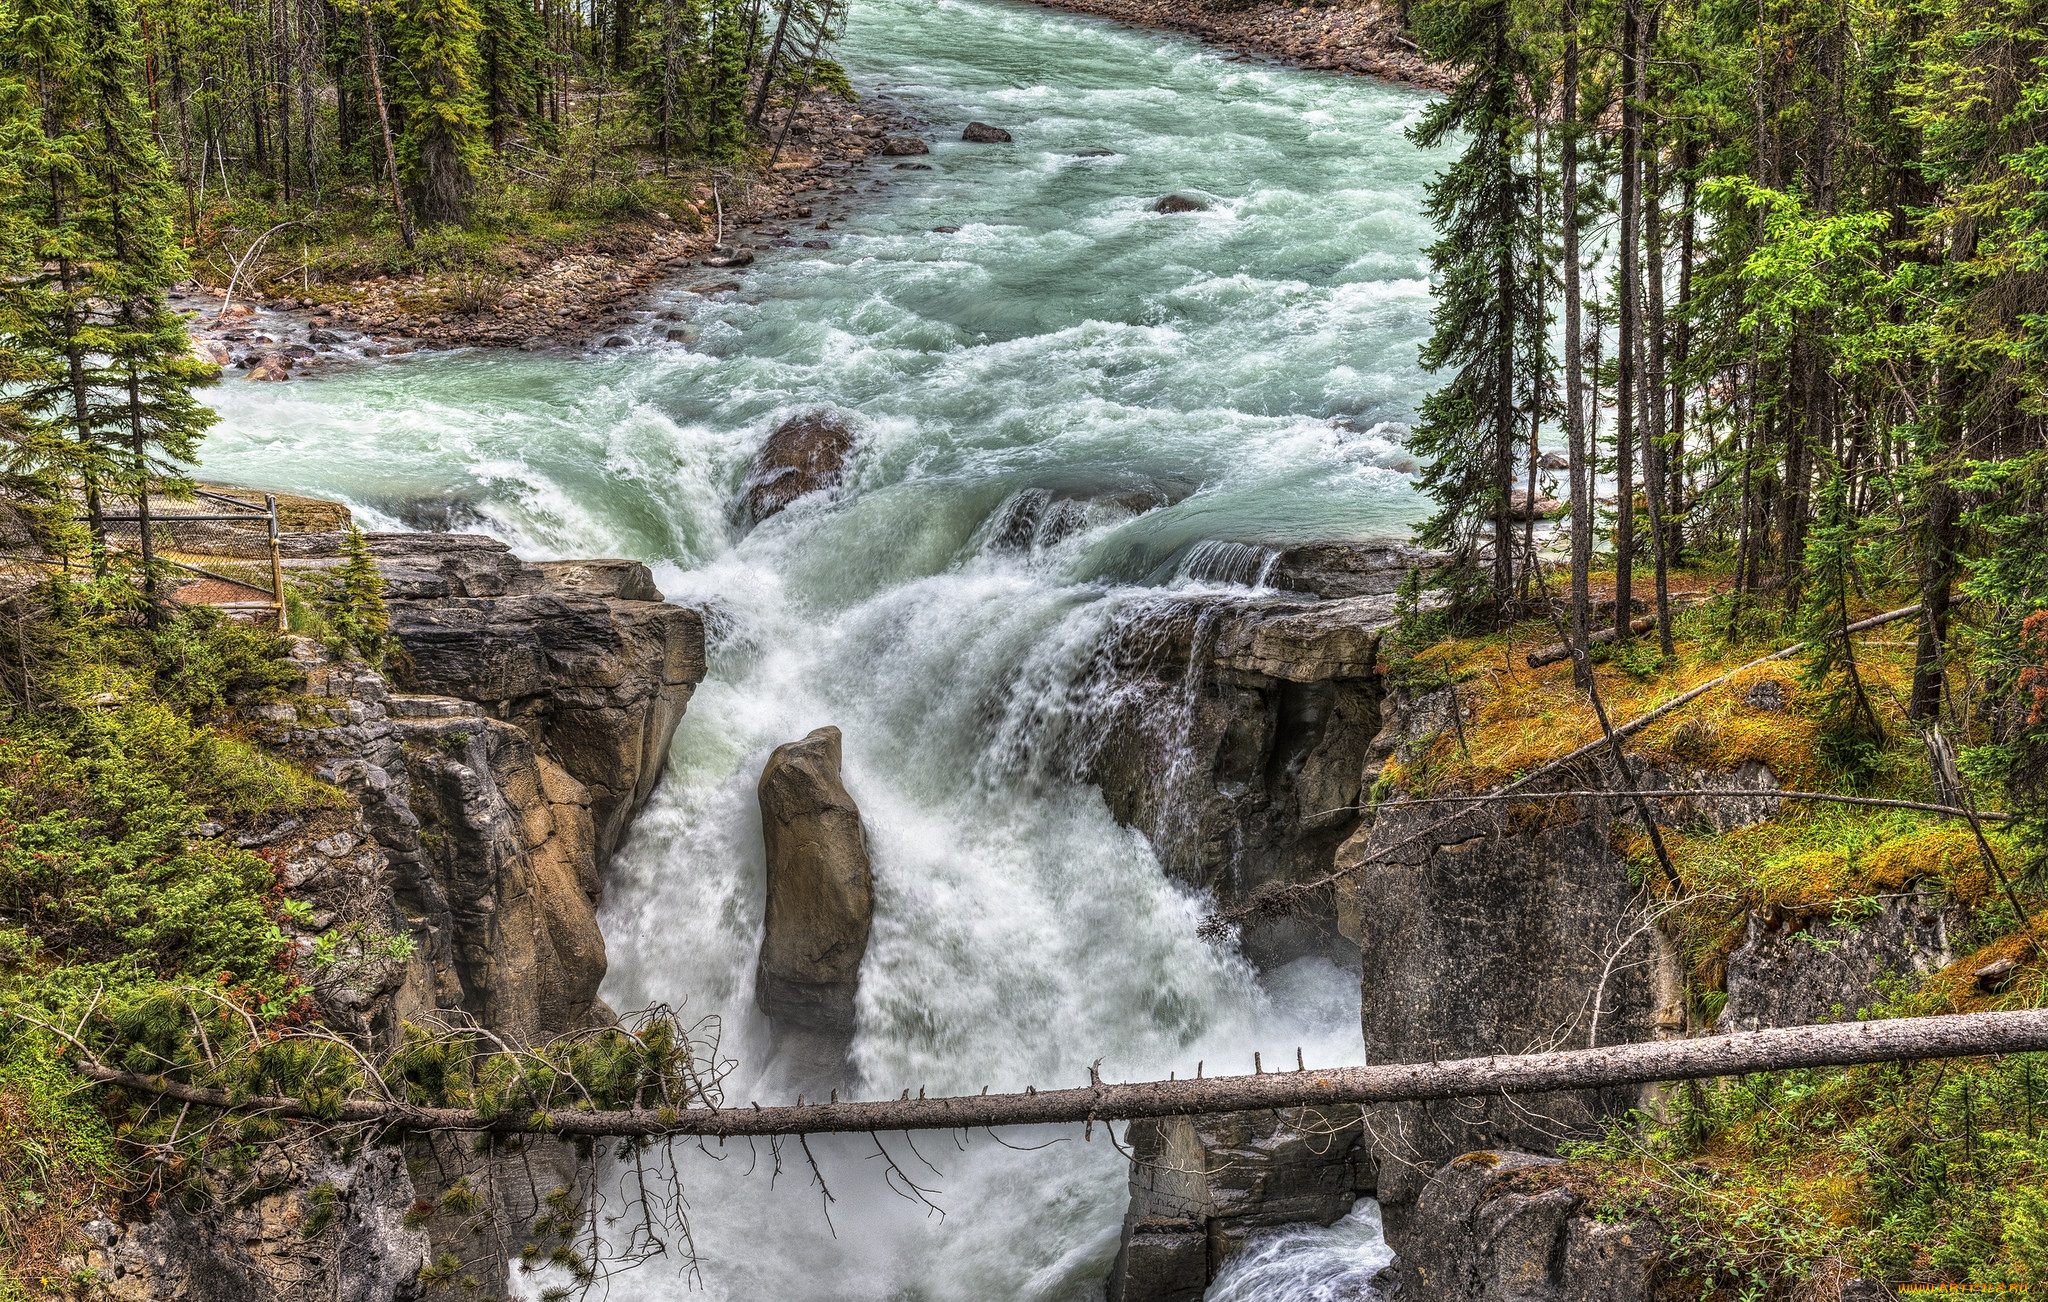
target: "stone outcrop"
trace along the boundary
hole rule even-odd
[[[702,615],[661,601],[644,566],[634,562],[566,562],[542,567],[521,562],[496,540],[466,535],[379,535],[368,541],[387,580],[392,632],[404,651],[394,675],[409,691],[471,700],[490,718],[515,724],[529,735],[538,751],[586,788],[596,840],[596,866],[601,872],[629,822],[649,797],[695,684],[704,678]]]
[[[255,707],[249,721],[258,738],[344,792],[346,803],[238,836],[239,843],[275,856],[287,892],[311,911],[295,940],[324,1022],[374,1047],[390,1047],[403,1023],[481,1026],[509,1044],[534,1044],[611,1020],[597,993],[606,962],[596,916],[603,864],[658,777],[671,736],[704,666],[698,613],[662,603],[644,566],[619,560],[526,565],[495,540],[457,535],[371,535],[370,546],[384,573],[405,693],[357,660],[338,660],[310,639],[293,642],[305,689],[292,703]],[[287,1147],[255,1191],[204,1214],[169,1208],[145,1223],[103,1226],[90,1246],[136,1302],[201,1297],[254,1302],[411,1298],[418,1267],[452,1250],[498,1294],[542,1196],[571,1182],[572,1147],[542,1138],[518,1153],[478,1153],[465,1136],[431,1136],[371,1147],[349,1163]],[[308,569],[335,563],[339,534],[287,535]],[[480,1197],[451,1212],[435,1201],[458,1180]]]
[[[1253,1231],[1289,1224],[1329,1225],[1342,1218],[1373,1186],[1372,1166],[1362,1141],[1358,1108],[1321,1109],[1307,1118],[1263,1112],[1133,1122],[1126,1132],[1132,1150],[1131,1193],[1116,1259],[1107,1286],[1107,1302],[1198,1302],[1224,1262],[1242,1248]]]
[[[747,521],[757,526],[801,498],[814,493],[836,493],[840,488],[856,442],[853,431],[842,416],[828,408],[789,417],[773,432],[752,461],[742,490]]]
[[[1960,908],[1934,891],[1916,888],[1906,893],[1879,898],[1869,916],[1819,917],[1749,913],[1742,944],[1726,959],[1726,1002],[1714,1029],[1731,1031],[1854,1019],[1859,1013],[1891,998],[1888,982],[1937,971],[1954,961],[1959,951],[1953,940],[1967,925]]]
[[[992,515],[986,528],[986,545],[996,551],[1040,552],[1091,528],[1120,522],[1184,499],[1192,485],[1146,481],[1119,483],[1064,482],[1030,486],[1013,492]]]
[[[1680,955],[1650,917],[1651,902],[1611,840],[1612,825],[1635,815],[1622,798],[1580,797],[1454,807],[1383,804],[1335,854],[1335,867],[1351,872],[1339,894],[1339,927],[1360,946],[1361,1022],[1367,1062],[1405,1062],[1638,1041],[1685,1033]],[[1405,1256],[1415,1200],[1440,1164],[1462,1152],[1501,1147],[1552,1153],[1563,1140],[1594,1136],[1605,1118],[1656,1099],[1656,1091],[1630,1088],[1542,1095],[1522,1100],[1469,1100],[1388,1105],[1374,1110],[1372,1149],[1390,1243]],[[1742,794],[1737,800],[1660,802],[1659,822],[1727,831],[1776,813],[1775,778],[1760,764],[1726,773],[1645,768],[1630,775],[1642,788],[1718,788]],[[1461,722],[1452,690],[1396,691],[1385,701],[1385,727],[1372,744],[1375,768],[1391,757],[1407,762]],[[1612,773],[1590,771],[1539,785],[1539,789],[1619,788]]]
[[[974,120],[964,128],[962,135],[963,141],[974,143],[1008,143],[1012,141],[1012,134],[1007,130]]]
[[[800,1075],[841,1069],[854,1028],[859,972],[869,939],[873,908],[872,872],[860,812],[841,781],[841,733],[828,726],[774,750],[757,786],[766,854],[767,907],[757,975],[757,1001],[787,1045]]]
[[[1359,941],[1362,971],[1361,1020],[1367,1062],[1410,1062],[1587,1045],[1598,1000],[1600,1043],[1634,1042],[1682,1027],[1674,956],[1664,954],[1654,932],[1637,933],[1645,901],[1608,834],[1618,808],[1603,799],[1481,807],[1449,820],[1441,807],[1386,809],[1337,854],[1339,868],[1365,863],[1342,894],[1339,924]],[[1592,1136],[1603,1118],[1636,1105],[1640,1092],[1630,1088],[1542,1096],[1525,1100],[1451,1100],[1388,1105],[1376,1111],[1375,1154],[1390,1240],[1400,1252],[1405,1212],[1439,1163],[1461,1151],[1497,1145],[1550,1149],[1565,1138]]]
[[[1379,729],[1378,641],[1395,620],[1391,596],[1361,596],[1332,601],[1219,595],[1160,598],[1133,604],[1094,671],[1112,686],[1080,758],[1080,773],[1098,785],[1117,821],[1144,830],[1170,874],[1232,906],[1263,890],[1327,876],[1335,848],[1356,828],[1368,744]],[[1245,932],[1245,951],[1261,961],[1279,961],[1316,951],[1352,963],[1355,950],[1335,933],[1333,913],[1285,918]]]
[[[1406,1302],[1644,1302],[1657,1294],[1664,1236],[1654,1221],[1608,1223],[1591,1216],[1578,1193],[1541,1177],[1559,1166],[1556,1159],[1506,1150],[1469,1152],[1454,1159],[1432,1177],[1418,1200],[1409,1244],[1400,1252],[1401,1296]]]
[[[405,1224],[417,1194],[400,1149],[372,1147],[343,1162],[308,1141],[272,1147],[266,1156],[253,1195],[211,1212],[193,1212],[172,1198],[152,1220],[126,1224],[102,1217],[85,1225],[80,1249],[67,1264],[76,1271],[94,1272],[97,1296],[116,1302],[270,1302],[281,1297],[323,1302],[391,1302],[420,1296],[416,1275],[431,1259],[428,1233]]]

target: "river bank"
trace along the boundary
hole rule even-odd
[[[1347,6],[1278,3],[1244,0],[1191,4],[1174,0],[1029,0],[1045,7],[1098,15],[1133,25],[1168,29],[1235,51],[1241,56],[1274,60],[1310,70],[1346,72],[1438,91],[1450,90],[1454,80],[1446,70],[1428,61],[1402,30],[1396,7],[1374,0]]]
[[[886,95],[864,99],[816,98],[799,113],[775,162],[699,182],[682,210],[650,212],[607,225],[569,243],[505,243],[487,261],[393,277],[366,266],[359,278],[304,283],[297,295],[287,285],[239,286],[196,266],[195,280],[176,305],[196,311],[191,328],[196,351],[230,371],[261,382],[301,377],[324,361],[462,347],[553,349],[597,345],[640,317],[633,311],[650,289],[700,264],[706,273],[699,292],[719,293],[765,249],[791,246],[824,247],[825,232],[850,215],[853,194],[871,160],[894,157],[887,142],[917,136],[923,125]]]

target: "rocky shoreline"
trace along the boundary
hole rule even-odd
[[[1269,3],[1257,0],[1029,0],[1041,6],[1107,17],[1123,23],[1177,31],[1234,51],[1237,58],[1272,60],[1307,69],[1351,73],[1442,92],[1451,88],[1454,80],[1446,70],[1430,62],[1402,31],[1396,7],[1377,0],[1355,5]]]
[[[743,179],[732,192],[701,183],[685,214],[658,212],[610,226],[563,248],[511,248],[500,252],[507,266],[487,272],[438,272],[311,287],[299,297],[251,296],[245,285],[229,300],[225,285],[193,283],[173,297],[173,305],[191,312],[195,352],[227,370],[256,380],[285,381],[325,362],[463,347],[555,349],[601,346],[645,314],[634,311],[651,289],[701,265],[705,279],[684,289],[706,294],[731,291],[759,252],[798,243],[788,222],[804,222],[803,245],[821,246],[826,232],[848,217],[865,164],[904,156],[902,141],[925,126],[884,95],[856,102],[830,97],[814,100],[798,115],[774,167]]]

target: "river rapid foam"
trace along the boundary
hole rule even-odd
[[[1032,755],[1088,723],[1091,656],[1129,605],[1178,588],[1257,583],[1263,542],[1400,536],[1422,514],[1401,439],[1425,383],[1414,360],[1428,323],[1421,185],[1436,163],[1403,139],[1423,97],[1368,81],[1234,63],[1184,40],[991,0],[864,0],[841,53],[857,86],[886,92],[931,123],[931,171],[891,173],[834,232],[791,231],[833,246],[766,253],[737,293],[657,296],[695,337],[686,348],[650,318],[626,346],[588,355],[446,354],[330,371],[316,383],[223,386],[205,470],[224,479],[342,497],[373,527],[431,520],[496,533],[529,555],[630,555],[650,562],[665,593],[710,611],[711,671],[677,737],[669,775],[616,859],[603,913],[615,1008],[663,1002],[722,1018],[733,1099],[777,1097],[752,986],[765,895],[755,781],[769,749],[827,723],[844,729],[846,779],[872,835],[878,901],[853,1053],[864,1096],[1080,1084],[1097,1058],[1107,1079],[1250,1069],[1252,1051],[1331,1064],[1359,1059],[1356,979],[1319,960],[1264,974],[1193,935],[1204,902],[1166,880],[1143,838],[1113,823],[1099,796]],[[827,1204],[799,1155],[733,1146],[685,1156],[698,1272],[659,1259],[611,1282],[617,1299],[1078,1299],[1097,1297],[1123,1214],[1126,1162],[1098,1127],[1091,1143],[1074,1133],[926,1138],[898,1153],[944,1214],[894,1194],[869,1141],[811,1142],[832,1194]],[[781,418],[823,403],[849,414],[862,443],[842,501],[807,501],[747,532],[731,507],[750,456]],[[1373,1259],[1376,1221],[1291,1237],[1283,1267],[1263,1248],[1211,1296],[1314,1299]],[[1025,546],[998,546],[990,523],[1022,494],[1136,490],[1173,501],[1156,511],[1084,511],[1073,529]],[[958,142],[973,117],[1011,128],[1006,147]],[[1151,208],[1167,192],[1201,197],[1207,211],[1166,215]]]

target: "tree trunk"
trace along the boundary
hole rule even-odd
[[[1565,41],[1563,58],[1560,150],[1564,316],[1564,368],[1565,414],[1568,440],[1571,546],[1571,642],[1584,650],[1590,634],[1589,576],[1592,550],[1592,482],[1582,390],[1581,290],[1578,215],[1578,20],[1576,0],[1565,0],[1563,18]],[[1574,659],[1574,678],[1581,672],[1581,662]]]
[[[1520,216],[1513,202],[1511,146],[1505,138],[1495,165],[1499,171],[1496,181],[1499,208],[1495,215],[1499,257],[1495,271],[1498,324],[1496,395],[1493,415],[1495,464],[1493,468],[1494,517],[1493,526],[1493,586],[1497,621],[1507,623],[1513,594],[1512,518],[1511,505],[1515,422],[1514,365],[1516,319],[1514,308],[1516,276],[1510,232]],[[1508,18],[1504,4],[1495,14],[1494,55],[1496,69],[1505,69],[1510,61]],[[1509,114],[1507,72],[1496,72],[1491,93],[1495,101],[1492,121],[1504,124]]]
[[[1736,1076],[1760,1072],[2048,1050],[2048,1010],[2019,1010],[1833,1023],[1575,1050],[1424,1063],[1318,1069],[1161,1082],[1102,1084],[1040,1092],[768,1107],[704,1107],[504,1114],[487,1119],[478,1112],[359,1098],[316,1113],[298,1099],[260,1096],[237,1099],[224,1091],[184,1085],[87,1063],[77,1070],[89,1079],[191,1105],[286,1118],[313,1117],[407,1129],[589,1137],[744,1136],[966,1129],[1000,1126],[1062,1124],[1288,1108],[1304,1108],[1608,1088],[1650,1082]]]
[[[1640,158],[1645,184],[1641,199],[1645,241],[1643,262],[1647,320],[1643,334],[1647,362],[1641,377],[1645,495],[1654,561],[1655,612],[1661,655],[1669,657],[1675,654],[1670,619],[1664,501],[1666,491],[1665,426],[1664,287],[1665,257],[1662,212],[1663,182],[1661,164],[1661,131],[1642,150]],[[1654,16],[1642,25],[1637,63],[1639,84],[1646,84],[1658,24]],[[1617,628],[1628,622],[1626,615],[1617,617]],[[1643,111],[1638,109],[1639,131]]]
[[[1633,484],[1635,366],[1637,325],[1636,288],[1636,239],[1639,203],[1637,158],[1640,141],[1638,45],[1641,0],[1627,0],[1624,8],[1621,59],[1622,128],[1618,266],[1616,272],[1619,326],[1616,396],[1616,467],[1617,529],[1615,626],[1618,640],[1626,642],[1632,614],[1632,574],[1634,539]]]
[[[365,56],[370,76],[374,102],[381,130],[391,194],[404,245],[410,251],[414,246],[414,235],[403,200],[388,112],[382,86],[374,20],[367,0],[358,0],[364,25]]]

